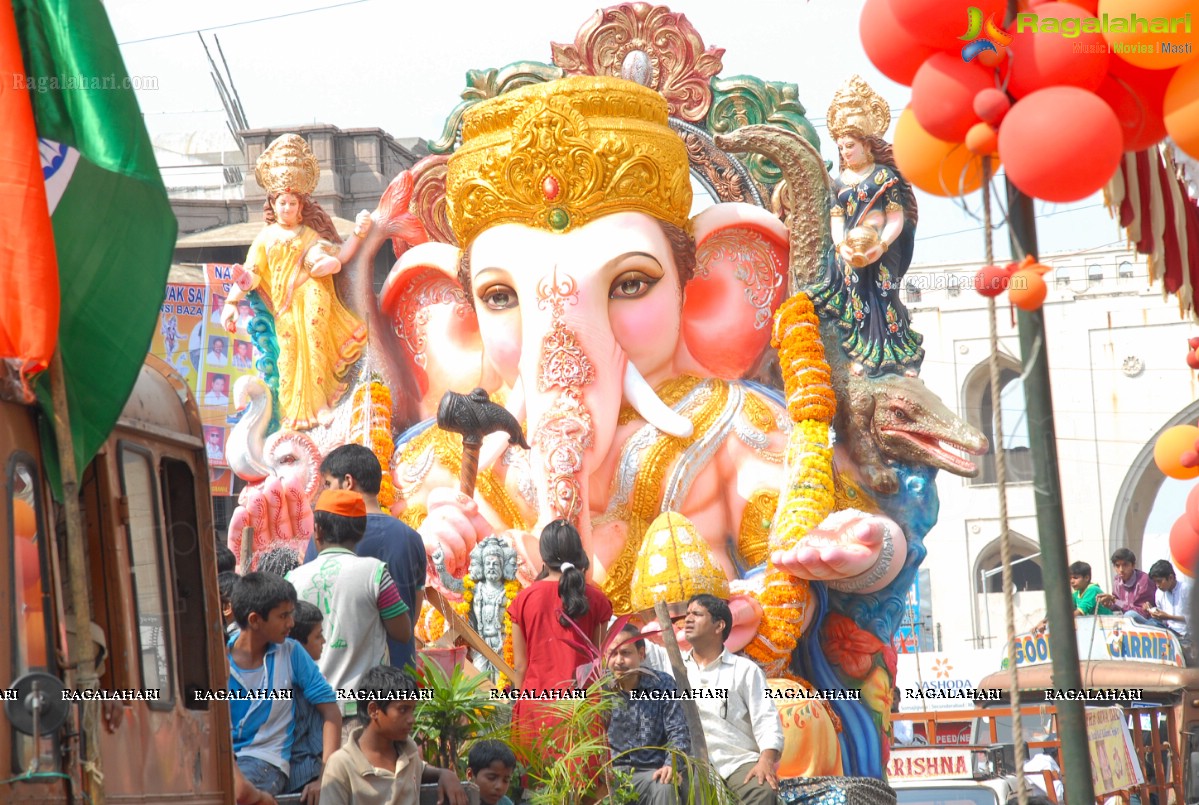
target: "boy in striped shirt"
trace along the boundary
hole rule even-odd
[[[290,572],[286,577],[294,586],[300,599],[316,605],[323,615],[326,648],[318,664],[322,673],[335,691],[351,689],[367,670],[389,662],[388,636],[401,643],[412,640],[412,625],[408,611],[385,564],[377,559],[354,555],[354,547],[364,536],[367,520],[365,502],[358,492],[328,489],[320,494],[314,512],[315,540],[319,553],[316,559]],[[356,711],[353,700],[338,697],[343,715],[353,715]]]

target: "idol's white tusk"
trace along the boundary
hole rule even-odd
[[[632,363],[627,361],[624,375],[623,388],[624,396],[632,407],[649,423],[668,435],[685,438],[693,434],[693,426],[689,419],[677,413],[664,403]]]

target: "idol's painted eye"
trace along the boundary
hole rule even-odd
[[[518,301],[516,293],[511,287],[501,284],[495,284],[487,287],[479,292],[479,297],[489,310],[500,311],[517,307]]]
[[[651,277],[639,271],[632,271],[623,274],[614,281],[610,291],[610,299],[632,299],[639,298],[647,294],[660,279]]]

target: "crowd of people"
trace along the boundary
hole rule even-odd
[[[227,635],[230,711],[239,803],[273,804],[279,795],[298,794],[305,805],[416,805],[421,784],[436,783],[443,802],[458,805],[468,800],[455,771],[425,764],[413,735],[418,688],[414,674],[413,616],[422,605],[427,560],[419,534],[378,508],[381,468],[369,448],[351,444],[331,451],[319,468],[325,485],[314,506],[314,539],[304,562],[288,550],[263,555],[255,571],[238,576],[234,554],[225,548],[218,558],[220,594]],[[516,688],[524,692],[587,689],[603,671],[581,641],[610,648],[602,661],[615,678],[611,710],[592,727],[611,747],[612,765],[628,774],[641,802],[659,805],[686,801],[692,741],[670,666],[656,634],[625,623],[617,636],[606,635],[614,619],[608,597],[585,578],[589,564],[576,528],[557,520],[540,534],[541,574],[509,606]],[[711,767],[741,803],[777,803],[777,767],[783,741],[782,725],[759,666],[723,648],[734,623],[726,600],[701,594],[686,604],[684,665],[692,689],[708,689],[716,695],[695,698]],[[518,764],[512,747],[494,739],[471,744],[466,777],[476,785],[483,805],[513,805],[507,794]],[[512,711],[512,746],[537,746],[561,758],[571,747],[539,743],[563,716],[547,697],[519,698]],[[262,696],[261,691],[290,691],[290,695]]]
[[[1169,560],[1158,560],[1151,565],[1147,573],[1137,568],[1135,555],[1129,548],[1119,548],[1111,554],[1113,574],[1112,591],[1104,593],[1099,584],[1092,580],[1092,568],[1087,562],[1075,561],[1068,568],[1075,616],[1121,615],[1139,624],[1167,630],[1177,635],[1188,665],[1194,661],[1194,648],[1188,625],[1192,581],[1188,578],[1179,576]],[[1035,629],[1043,632],[1047,623],[1043,619]]]

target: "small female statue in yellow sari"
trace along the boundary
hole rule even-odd
[[[259,158],[256,167],[256,180],[268,192],[263,214],[267,224],[249,248],[241,281],[232,288],[222,312],[222,323],[232,333],[237,322],[237,302],[250,290],[257,290],[274,315],[279,352],[278,356],[280,421],[282,427],[299,431],[328,423],[332,408],[346,389],[344,374],[362,353],[367,340],[367,326],[340,302],[332,278],[351,258],[372,224],[369,212],[359,213],[352,241],[344,246],[327,213],[310,197],[319,177],[319,165],[303,139],[294,133],[277,138]]]

